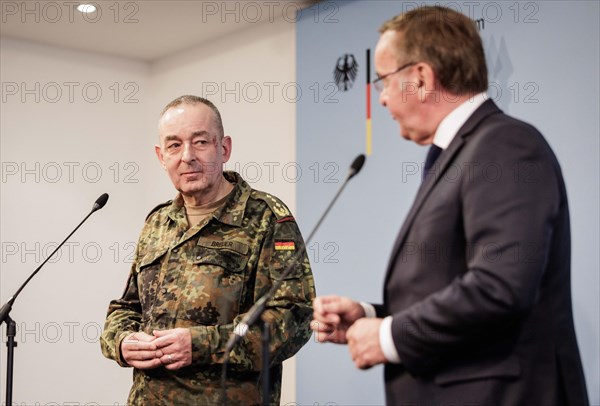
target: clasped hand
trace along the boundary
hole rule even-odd
[[[150,335],[144,332],[137,332],[129,335],[121,342],[121,353],[124,360],[131,366],[140,369],[151,369],[163,366],[169,370],[176,370],[182,368],[191,364],[192,358],[191,334],[189,330],[184,328],[177,328],[168,330],[156,330]]]
[[[365,318],[364,308],[358,303],[346,297],[334,296],[323,296],[315,299],[313,303],[314,312],[311,328],[316,334],[317,341],[322,343],[329,342],[340,344],[347,344],[353,361],[357,368],[365,369],[387,361],[382,351],[379,340],[379,330],[382,320],[378,318]]]

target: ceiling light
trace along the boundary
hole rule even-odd
[[[77,6],[77,10],[83,13],[92,13],[96,11],[96,7],[94,5],[88,4],[81,4]]]

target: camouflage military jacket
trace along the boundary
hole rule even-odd
[[[282,361],[294,355],[309,339],[314,283],[302,236],[294,219],[286,206],[274,196],[252,189],[236,172],[225,172],[225,177],[236,185],[226,202],[207,219],[189,230],[181,197],[156,209],[148,216],[139,240],[135,257],[123,297],[111,302],[101,340],[103,354],[123,366],[127,366],[120,353],[120,343],[131,332],[160,330],[181,327],[189,328],[192,336],[192,365],[175,371],[170,371],[162,367],[150,370],[134,370],[134,381],[127,404],[144,405],[199,405],[220,404],[220,378],[225,346],[233,330],[253,304],[269,290],[275,280],[281,279],[288,264],[292,264],[292,271],[269,303],[263,317],[271,326],[270,355],[271,359],[272,403],[279,403]],[[227,404],[253,405],[261,402],[260,374],[262,360],[259,327],[252,327],[246,336],[230,354],[231,359],[226,386]]]

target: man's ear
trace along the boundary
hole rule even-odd
[[[155,148],[155,152],[158,159],[161,164],[162,168],[166,170],[166,165],[164,161],[162,152],[161,148],[158,144],[153,148]]]
[[[417,66],[416,73],[417,77],[415,79],[417,86],[419,94],[419,99],[421,102],[425,102],[428,96],[433,96],[437,90],[436,76],[434,71],[432,67],[427,63],[419,63]]]
[[[222,140],[221,139],[221,143],[223,162],[228,162],[230,158],[232,150],[232,140],[230,136],[224,136]]]

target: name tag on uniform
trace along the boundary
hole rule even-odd
[[[198,244],[200,246],[215,249],[228,249],[239,253],[244,255],[248,253],[249,247],[245,244],[235,240],[211,239],[199,239]]]

